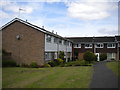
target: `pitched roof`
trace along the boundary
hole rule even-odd
[[[80,43],[83,42],[81,43],[90,42],[88,43],[92,42],[93,38],[94,37],[70,37],[66,38],[69,39],[73,41],[75,43]]]
[[[120,34],[119,36],[115,36],[117,41],[120,42]]]
[[[0,30],[2,30],[13,23],[17,21],[22,23],[37,30],[49,35],[51,35],[62,39],[66,39],[64,38],[63,37],[53,33],[45,29],[32,24],[26,21],[22,20],[18,18],[15,18],[9,22],[1,27],[0,26]],[[70,41],[70,40],[69,39],[69,41]]]
[[[95,37],[94,42],[115,42],[115,37],[107,36],[103,37]]]
[[[99,43],[103,42],[101,43],[106,42],[115,42],[115,37],[113,36],[106,36],[102,37],[70,37],[66,38],[69,39],[76,43],[89,43],[94,42]]]

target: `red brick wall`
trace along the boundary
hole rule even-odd
[[[24,24],[17,21],[7,27],[3,29],[2,34],[2,46],[3,46],[2,48],[6,51],[11,53],[13,59],[19,64],[20,64],[24,63],[29,64],[33,61],[36,61],[39,65],[43,65],[44,63],[44,43],[45,45],[44,40],[45,42],[44,37],[45,39],[44,33],[43,33],[28,26]],[[16,35],[20,35],[22,36],[20,40],[18,40],[16,39]]]

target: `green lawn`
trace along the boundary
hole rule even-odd
[[[16,68],[3,68],[3,72],[2,77],[3,81],[2,84],[3,88],[89,88],[90,81],[92,76],[92,71],[93,71],[92,67],[88,66],[89,67],[84,67],[80,66],[78,67],[61,67],[45,68],[18,68],[20,67]]]
[[[116,75],[120,77],[120,62],[108,62],[107,65],[107,67],[113,71]]]

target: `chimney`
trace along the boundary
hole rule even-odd
[[[56,34],[57,36],[57,31]]]
[[[54,33],[54,30],[52,30],[52,33]]]
[[[41,27],[44,29],[44,26]]]

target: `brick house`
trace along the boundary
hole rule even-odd
[[[58,58],[58,55],[59,51],[64,51],[66,60],[66,62],[69,58],[71,61],[72,55],[72,43],[71,41],[51,32],[48,31],[43,28],[41,28],[30,23],[26,21],[21,20],[21,19],[16,18],[14,19],[3,26],[2,26],[0,30],[2,31],[2,49],[11,54],[11,57],[19,64],[29,64],[33,61],[37,62],[38,65],[43,65],[46,61],[56,59]]]
[[[105,37],[70,37],[66,38],[69,39],[73,41],[74,42],[73,53],[73,57],[80,59],[83,59],[83,55],[86,51],[90,51],[94,53],[98,56],[98,58],[97,58],[99,62],[99,56],[101,53],[106,53],[107,55],[107,59],[113,59],[111,58],[118,60],[120,60],[120,54],[119,56],[120,48],[120,36],[107,36]]]

